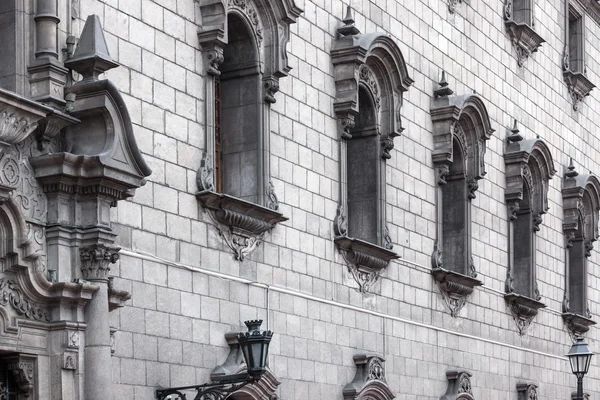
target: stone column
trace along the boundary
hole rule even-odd
[[[120,248],[101,244],[80,247],[81,270],[83,278],[99,286],[99,290],[94,295],[92,299],[87,305],[85,311],[86,328],[84,358],[84,391],[86,400],[109,400],[113,399],[112,390],[112,369],[110,335],[108,289],[108,276],[110,269],[110,264],[117,261]]]

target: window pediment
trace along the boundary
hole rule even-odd
[[[343,394],[344,400],[391,400],[396,397],[391,391],[386,383],[385,366],[385,359],[374,354],[359,354],[354,356],[354,360],[357,370],[354,379],[343,388]]]

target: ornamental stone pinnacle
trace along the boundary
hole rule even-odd
[[[83,280],[94,281],[100,280],[107,281],[110,270],[110,265],[116,262],[119,258],[119,254],[120,248],[116,246],[108,246],[101,244],[80,247],[81,268]]]

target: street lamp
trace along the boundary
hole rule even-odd
[[[199,385],[160,389],[156,390],[156,396],[158,400],[187,400],[186,395],[181,391],[188,390],[196,390],[196,394],[193,400],[223,400],[232,393],[237,391],[248,384],[259,380],[262,375],[266,370],[266,365],[269,346],[273,333],[270,331],[259,331],[263,320],[254,320],[250,321],[244,321],[249,331],[237,334],[238,341],[247,367],[247,373],[222,376],[215,381]]]
[[[583,387],[582,383],[583,377],[588,372],[591,360],[594,353],[591,352],[586,342],[585,343],[583,338],[577,338],[573,344],[567,356],[569,359],[572,371],[576,376],[578,380],[577,389],[577,400],[584,400],[583,393]]]

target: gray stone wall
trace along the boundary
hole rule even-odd
[[[473,392],[477,399],[517,399],[516,382],[536,381],[542,399],[567,399],[576,383],[563,356],[571,343],[560,315],[564,289],[565,255],[562,228],[562,179],[570,156],[579,171],[600,173],[598,91],[594,90],[577,113],[573,110],[560,68],[564,42],[564,3],[541,0],[534,5],[535,29],[547,42],[520,69],[504,26],[502,1],[472,0],[458,5],[453,15],[445,2],[352,0],[357,27],[364,33],[382,31],[392,36],[401,49],[415,83],[404,96],[402,120],[405,129],[387,163],[387,222],[400,260],[392,261],[370,293],[361,294],[332,240],[332,224],[339,199],[338,132],[332,106],[335,91],[329,52],[346,5],[337,0],[307,0],[297,24],[291,26],[290,76],[280,79],[280,90],[271,109],[271,172],[281,211],[287,217],[243,263],[235,260],[195,198],[196,176],[204,146],[204,87],[206,75],[196,34],[199,15],[193,0],[80,0],[78,17],[99,14],[112,55],[122,66],[107,73],[124,94],[134,124],[136,139],[154,173],[130,201],[122,202],[111,212],[124,254],[113,270],[116,287],[131,291],[133,297],[126,307],[111,313],[112,323],[118,330],[113,365],[116,398],[150,399],[156,386],[174,386],[206,381],[210,370],[225,360],[228,351],[224,332],[241,329],[242,320],[260,317],[275,331],[270,357],[272,371],[283,381],[279,391],[281,399],[342,399],[341,388],[354,378],[353,354],[375,351],[386,358],[388,384],[401,399],[439,398],[446,390],[445,370],[455,367],[472,371]],[[496,133],[487,143],[486,171],[472,206],[473,256],[484,287],[477,288],[458,317],[452,318],[429,272],[435,236],[435,175],[430,155],[433,148],[430,102],[442,69],[446,70],[451,88],[459,95],[475,91],[484,99]],[[506,274],[508,218],[504,198],[504,137],[514,118],[519,120],[522,134],[528,139],[540,136],[549,146],[558,172],[550,182],[549,209],[537,237],[537,280],[546,307],[537,315],[526,338],[520,336],[503,298]],[[599,26],[589,16],[585,20],[588,79],[600,83]],[[598,252],[594,249],[589,264],[589,294],[592,314],[600,313]],[[593,395],[600,390],[599,360],[595,358],[585,385]],[[597,327],[587,334],[591,349],[599,350]],[[238,282],[238,277],[261,284]]]

